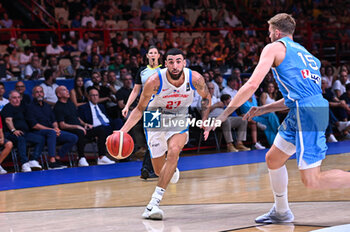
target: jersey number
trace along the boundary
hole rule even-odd
[[[307,67],[308,64],[309,66],[310,67],[314,70],[318,70],[317,64],[315,60],[314,60],[312,55],[305,55],[300,52],[297,53],[298,55],[301,59],[306,67]]]
[[[176,109],[181,103],[181,101],[168,101],[166,107],[166,109]]]

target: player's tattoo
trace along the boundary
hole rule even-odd
[[[209,91],[207,86],[203,78],[199,78],[199,79],[193,82],[194,87],[198,90],[203,91],[204,91],[204,92],[209,94]]]
[[[153,91],[158,92],[158,91],[160,87],[161,86],[155,86],[153,90]]]

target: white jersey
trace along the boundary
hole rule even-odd
[[[159,109],[163,114],[175,114],[179,116],[182,115],[184,116],[188,114],[188,108],[192,103],[195,89],[192,83],[192,72],[190,69],[186,68],[183,69],[184,77],[184,83],[180,87],[176,87],[168,81],[166,76],[167,68],[162,69],[158,69],[158,73],[160,81],[160,86],[158,92],[153,96],[148,105],[147,110],[155,110]]]

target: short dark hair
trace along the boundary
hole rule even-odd
[[[238,83],[238,79],[235,77],[231,76],[227,78],[227,83],[228,83],[232,81],[237,81]]]
[[[93,86],[89,86],[86,90],[87,93],[90,94],[90,91],[93,90],[93,89],[98,91],[99,93],[99,90]]]
[[[228,94],[222,94],[220,98],[221,101],[223,102],[231,98],[232,97]]]
[[[45,80],[47,80],[53,75],[54,71],[53,69],[48,69],[44,71],[44,76]]]
[[[165,58],[166,60],[168,56],[171,55],[182,55],[184,59],[185,57],[185,56],[182,50],[181,50],[177,48],[170,48],[172,49],[168,50],[165,56]]]
[[[5,89],[5,86],[3,82],[0,82],[0,86],[3,86]]]

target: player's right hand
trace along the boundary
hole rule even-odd
[[[123,110],[122,111],[122,115],[125,119],[127,115],[129,110],[129,107],[125,106]]]
[[[216,129],[215,124],[214,126],[210,126],[205,128],[204,135],[204,140],[206,141],[209,135],[211,130],[215,131],[214,130]]]
[[[251,107],[249,111],[243,116],[243,120],[248,120],[248,121],[252,120],[253,117],[259,116],[264,114],[264,111],[262,107],[258,107],[255,106]]]

